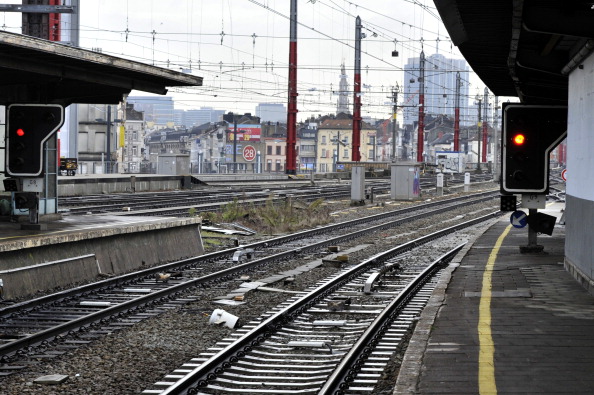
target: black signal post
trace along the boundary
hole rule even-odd
[[[502,159],[502,174],[501,193],[506,194],[524,193],[533,194],[548,194],[549,182],[549,154],[565,137],[567,133],[567,106],[528,105],[508,103],[503,106]]]
[[[5,166],[7,175],[19,177],[36,177],[41,175],[43,170],[43,145],[62,125],[64,121],[64,109],[61,105],[17,104],[12,104],[7,107],[6,161]]]
[[[536,210],[545,207],[545,197],[549,189],[549,153],[567,136],[567,107],[563,106],[535,105],[528,105],[512,103],[506,103],[503,107],[502,160],[502,178],[501,182],[502,204],[502,209],[515,210],[515,199],[510,199],[515,194],[522,194],[522,207],[527,208],[529,212],[528,219],[528,244],[519,248],[522,253],[538,253],[543,250],[543,246],[537,244],[537,233],[552,234],[556,217],[540,213]]]

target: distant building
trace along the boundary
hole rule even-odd
[[[135,110],[144,112],[145,121],[159,125],[165,125],[169,124],[173,125],[175,117],[174,114],[174,103],[171,97],[134,96],[129,96],[127,99],[127,103],[134,104]]]
[[[352,159],[352,119],[344,116],[338,119],[326,119],[319,125],[317,137],[316,157],[318,172],[333,172],[341,169],[337,162],[350,162]],[[366,162],[373,161],[376,156],[376,148],[375,144],[376,130],[371,126],[362,121],[359,152],[361,156],[361,162]]]
[[[275,138],[271,137],[269,138],[265,138],[266,151],[265,158],[265,163],[264,172],[284,172],[286,168],[286,138],[282,137],[283,138],[277,137]]]
[[[468,124],[471,120],[468,100],[469,94],[469,85],[468,81],[469,69],[467,62],[462,59],[447,58],[439,53],[425,57],[425,92],[424,101],[426,114],[454,116],[456,85],[456,73],[460,72],[462,83],[460,93],[460,116],[461,124]],[[404,67],[404,96],[399,100],[404,106],[403,111],[404,125],[412,125],[418,121],[418,107],[413,107],[419,103],[419,95],[420,57],[408,58],[408,62]]]
[[[190,128],[194,126],[201,125],[208,123],[213,123],[220,122],[224,113],[224,110],[216,110],[211,107],[202,107],[199,109],[183,110],[175,109],[175,126],[183,126]]]
[[[306,125],[298,130],[299,144],[298,149],[299,171],[315,172],[316,168],[316,144],[317,140],[318,124],[314,122],[307,122]]]
[[[112,173],[117,172],[116,166],[116,147],[117,141],[116,124],[114,121],[117,115],[117,106],[113,105],[95,104],[78,104],[76,108],[78,112],[78,152],[79,172],[83,174],[91,174]]]
[[[153,132],[145,137],[145,142],[148,149],[148,156],[149,160],[148,169],[151,173],[157,173],[162,174],[158,168],[158,163],[165,163],[158,157],[165,155],[172,157],[179,156],[187,156],[188,168],[187,172],[189,172],[190,155],[192,148],[192,142],[196,137],[192,132],[185,129],[181,130],[171,129],[162,129]]]
[[[286,122],[287,118],[287,110],[284,104],[270,103],[261,103],[256,106],[256,116],[260,118],[261,122]]]
[[[148,165],[148,157],[145,159],[145,145],[144,141],[145,133],[144,113],[135,110],[133,104],[127,104],[126,109],[125,123],[123,128],[124,136],[119,136],[119,140],[125,143],[121,148],[121,154],[118,158],[118,163],[123,164],[117,168],[122,172],[131,173],[142,173],[145,169],[142,167]],[[122,133],[122,128],[120,128],[119,133]]]

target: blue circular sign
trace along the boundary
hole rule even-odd
[[[528,217],[526,213],[522,211],[515,211],[511,214],[510,219],[510,223],[516,228],[522,228],[526,226]]]

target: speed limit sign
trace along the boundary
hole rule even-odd
[[[244,147],[243,152],[243,158],[247,161],[253,161],[256,157],[256,150],[253,146],[249,145],[248,145]]]

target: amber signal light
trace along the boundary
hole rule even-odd
[[[515,145],[520,146],[524,144],[526,139],[524,135],[522,134],[517,134],[513,137],[513,141]]]

